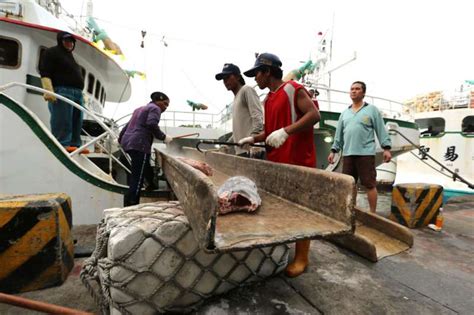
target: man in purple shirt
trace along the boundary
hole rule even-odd
[[[170,101],[167,95],[161,92],[155,92],[151,94],[151,102],[144,106],[138,108],[134,111],[130,120],[120,133],[119,138],[119,142],[124,150],[131,158],[131,174],[129,178],[129,189],[124,198],[124,206],[129,206],[139,204],[140,197],[140,193],[147,168],[149,168],[151,149],[154,137],[167,143],[171,142],[173,138],[163,133],[158,126],[160,119],[161,113],[165,111],[169,105]]]

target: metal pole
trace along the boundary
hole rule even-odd
[[[29,309],[50,314],[73,314],[77,315],[82,314],[93,314],[78,310],[47,303],[39,301],[32,300],[25,298],[17,296],[7,294],[3,293],[0,293],[0,302],[5,303],[23,308]]]

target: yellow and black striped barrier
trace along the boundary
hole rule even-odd
[[[409,184],[399,184],[394,186],[392,192],[392,199],[390,219],[411,228],[423,227],[435,221],[443,200],[443,187],[439,185],[419,183],[411,183]]]
[[[74,251],[72,235],[72,222],[71,201],[69,196],[62,193],[56,194],[20,195],[0,197],[0,292],[15,293],[35,290],[56,285],[63,283],[74,264]]]

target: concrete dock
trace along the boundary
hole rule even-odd
[[[436,232],[426,228],[414,230],[415,242],[413,248],[395,256],[387,257],[376,263],[372,263],[350,252],[325,241],[312,241],[311,246],[311,258],[310,265],[306,272],[299,277],[291,279],[281,275],[263,283],[240,288],[229,293],[207,301],[193,314],[474,314],[474,197],[451,199],[444,207],[445,223],[442,232]],[[21,294],[24,297],[90,312],[100,313],[79,278],[80,267],[85,258],[77,258],[75,266],[68,279],[62,286]],[[93,246],[95,235],[94,225],[75,229],[75,236],[79,241],[78,246],[84,248]],[[380,195],[378,204],[379,214],[387,217],[390,210],[390,195]],[[0,303],[0,314],[36,314],[34,312]],[[361,193],[358,197],[358,205],[365,208],[365,197]]]

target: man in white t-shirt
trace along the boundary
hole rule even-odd
[[[230,63],[225,63],[222,71],[215,76],[216,80],[222,80],[227,90],[233,91],[234,99],[232,109],[232,120],[233,134],[231,140],[233,142],[237,142],[243,138],[256,135],[263,131],[263,112],[262,105],[256,92],[252,87],[245,85],[245,81],[242,76],[239,67]],[[240,156],[259,158],[263,158],[265,152],[263,148],[252,147],[250,152],[245,150],[240,147],[235,147],[236,154]]]

